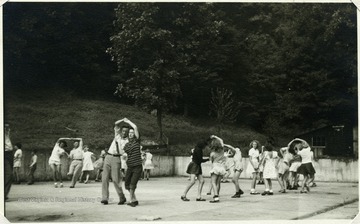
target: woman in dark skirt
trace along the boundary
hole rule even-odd
[[[203,156],[203,151],[208,145],[211,140],[211,138],[209,138],[205,140],[198,143],[197,144],[194,149],[192,157],[192,161],[189,164],[187,168],[187,173],[190,174],[190,182],[185,189],[184,194],[180,198],[184,201],[191,201],[186,196],[191,187],[195,184],[195,179],[196,177],[199,183],[198,192],[197,196],[196,201],[205,201],[205,199],[202,199],[201,196],[202,189],[205,181],[202,175],[202,171],[201,164],[202,163],[210,160],[208,159],[204,159]]]
[[[310,192],[309,183],[313,181],[315,172],[315,170],[312,164],[312,158],[311,160],[312,154],[311,149],[308,143],[304,140],[297,138],[290,142],[288,146],[289,146],[293,143],[295,143],[295,148],[299,149],[297,154],[300,155],[302,160],[301,165],[298,169],[298,173],[304,176],[303,180],[300,193],[306,193]]]

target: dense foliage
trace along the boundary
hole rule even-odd
[[[355,124],[357,120],[357,82],[356,7],[352,4],[323,4],[217,3],[46,3],[5,3],[4,8],[4,77],[6,90],[22,87],[42,88],[49,86],[60,86],[75,90],[85,95],[103,94],[115,91],[122,101],[132,99],[134,103],[148,110],[157,109],[159,128],[163,111],[193,117],[208,117],[212,98],[211,90],[218,87],[233,93],[233,98],[240,107],[236,120],[237,124],[245,124],[276,137],[290,130],[299,132],[329,124],[350,123]],[[114,63],[110,64],[110,55]]]

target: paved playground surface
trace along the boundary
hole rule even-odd
[[[93,182],[86,184],[78,183],[75,188],[69,188],[69,182],[64,182],[64,188],[54,188],[53,182],[43,182],[32,185],[13,185],[9,195],[9,199],[5,204],[5,216],[11,222],[99,222],[114,221],[119,222],[123,221],[132,222],[147,220],[170,221],[203,221],[236,220],[240,221],[251,220],[309,220],[330,219],[351,221],[360,212],[358,203],[359,193],[358,183],[347,183],[317,182],[317,187],[311,188],[311,192],[307,194],[301,194],[297,191],[289,191],[284,194],[278,193],[279,187],[278,181],[273,181],[274,196],[249,195],[250,179],[241,179],[239,184],[246,193],[240,198],[234,199],[230,196],[234,194],[234,186],[231,182],[221,184],[220,203],[209,203],[212,197],[207,194],[210,179],[206,177],[206,182],[203,189],[203,197],[208,201],[202,202],[195,201],[197,185],[193,186],[187,196],[191,201],[183,202],[180,197],[189,181],[186,177],[156,177],[148,181],[144,180],[139,181],[137,195],[140,205],[136,207],[132,207],[125,205],[117,205],[118,201],[114,187],[110,182],[110,200],[108,205],[101,205],[101,183]],[[257,190],[261,192],[264,190],[264,185],[258,185]],[[128,192],[125,194],[129,199]]]

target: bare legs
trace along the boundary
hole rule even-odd
[[[191,174],[190,177],[190,181],[188,185],[187,185],[183,194],[181,198],[183,198],[181,199],[185,201],[189,200],[185,197],[190,189],[195,183],[196,180],[194,179],[197,177],[199,184],[198,188],[197,197],[199,199],[201,199],[201,194],[203,186],[205,182],[203,177],[204,176],[200,175]],[[185,199],[187,199],[187,200],[184,200]]]
[[[54,164],[50,164],[50,166],[53,172],[53,179],[55,183],[55,187],[57,187],[57,181],[58,179],[60,183],[60,187],[64,186],[62,184],[61,166],[61,164],[58,165]]]
[[[255,172],[253,172],[253,176],[251,184],[251,192],[249,193],[254,193],[252,194],[256,193],[255,189],[256,185],[257,173]]]

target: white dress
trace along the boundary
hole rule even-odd
[[[277,178],[277,172],[275,166],[275,161],[278,157],[278,155],[276,151],[265,151],[264,154],[265,165],[264,163],[263,178],[266,179],[272,179]]]
[[[225,157],[223,152],[221,153],[212,152],[209,157],[213,159],[212,169],[210,171],[210,175],[213,174],[221,176],[224,176],[226,173],[225,162],[226,164],[226,157]]]
[[[258,167],[259,165],[259,159],[260,153],[258,149],[251,148],[249,151],[249,158],[250,159],[248,160],[252,159],[252,161],[255,167]],[[250,160],[248,166],[247,171],[250,173],[258,172],[259,171],[255,171],[254,167],[251,165]]]
[[[84,152],[83,157],[83,166],[82,171],[90,171],[94,170],[94,168],[91,156],[93,155],[93,153],[88,151],[86,152]]]
[[[154,166],[152,162],[152,157],[153,157],[151,153],[147,152],[145,154],[145,158],[144,169],[154,169]]]

